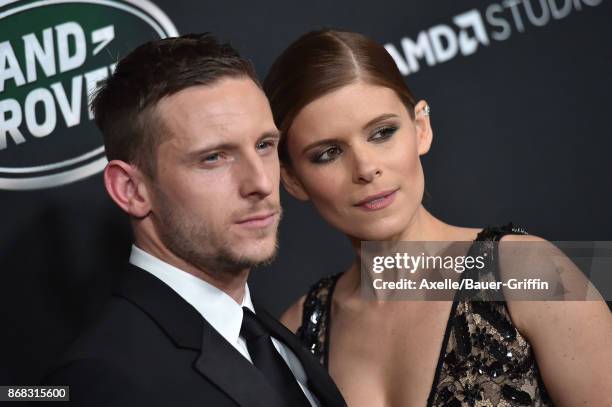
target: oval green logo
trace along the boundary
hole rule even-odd
[[[146,0],[39,0],[11,2],[0,7],[0,189],[13,190],[27,190],[53,187],[73,182],[100,172],[106,165],[102,138],[92,119],[88,104],[90,96],[100,82],[112,73],[117,62],[138,45],[153,39],[179,35],[171,20],[157,6]]]

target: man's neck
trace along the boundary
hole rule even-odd
[[[136,239],[135,245],[142,250],[159,259],[210,284],[226,293],[239,304],[242,304],[245,293],[245,287],[249,274],[250,270],[246,269],[235,272],[225,272],[208,270],[196,266],[186,261],[175,254],[162,244],[156,244],[148,240],[142,239]]]

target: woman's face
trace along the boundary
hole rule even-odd
[[[408,228],[421,204],[424,188],[424,178],[419,156],[428,151],[432,135],[428,117],[424,113],[425,102],[419,102],[416,107],[416,118],[412,120],[406,108],[393,89],[359,82],[341,88],[315,100],[303,108],[295,118],[288,132],[287,146],[291,161],[291,167],[282,169],[283,181],[287,190],[295,197],[302,200],[310,199],[326,221],[351,237],[361,240],[388,240],[401,237],[402,233]]]

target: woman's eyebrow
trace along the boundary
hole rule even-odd
[[[386,120],[392,118],[399,118],[399,116],[395,114],[391,113],[386,113],[378,116],[374,118],[367,123],[363,126],[363,129],[366,129],[370,127],[374,124],[378,122]]]
[[[379,122],[392,118],[399,118],[399,116],[395,114],[391,113],[386,113],[375,117],[366,123],[363,127],[364,130]],[[306,153],[309,150],[316,146],[334,143],[339,143],[341,139],[335,138],[329,138],[327,139],[319,140],[310,144],[309,144],[302,149],[302,154]]]
[[[308,145],[302,149],[302,154],[316,146],[328,144],[333,143],[341,143],[340,139],[336,138],[329,138],[327,139],[319,140]]]

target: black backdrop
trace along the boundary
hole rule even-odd
[[[488,26],[489,45],[480,44],[476,53],[429,66],[421,58],[420,69],[405,78],[415,94],[432,105],[433,147],[423,159],[428,195],[426,207],[448,223],[474,227],[511,221],[548,240],[612,240],[610,139],[612,50],[612,8],[609,1],[572,1],[571,12],[563,19],[550,18],[539,26],[526,19],[525,1],[498,3],[510,28],[510,37],[500,42],[490,34],[503,28]],[[127,260],[131,241],[127,220],[106,195],[99,174],[67,185],[28,191],[0,191],[0,338],[0,384],[32,384],[95,314],[107,296],[120,264]],[[401,51],[404,36],[416,40],[419,33],[439,24],[453,26],[453,17],[475,8],[483,16],[491,2],[477,1],[316,1],[223,2],[219,1],[159,0],[155,3],[168,15],[180,33],[212,31],[252,59],[262,79],[273,60],[289,42],[308,30],[326,27],[358,31]],[[252,272],[251,287],[256,297],[278,315],[319,277],[344,269],[352,260],[348,241],[321,221],[311,206],[294,201],[282,192],[285,217],[280,228],[280,256],[272,266]],[[510,5],[522,15],[523,31],[518,30]],[[542,2],[531,0],[538,15]],[[9,154],[21,154],[17,147]]]

